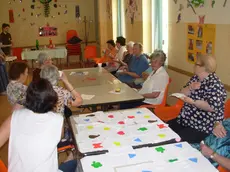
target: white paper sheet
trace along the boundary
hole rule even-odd
[[[85,100],[90,100],[95,97],[95,95],[91,95],[81,94],[82,99]]]

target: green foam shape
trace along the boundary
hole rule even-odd
[[[144,131],[149,130],[145,127],[142,127],[137,130],[141,131]]]
[[[94,162],[90,165],[95,168],[99,168],[103,166],[102,165],[100,162],[92,161]]]
[[[164,153],[165,149],[162,147],[158,147],[154,149],[157,150],[155,151],[162,153]]]
[[[171,163],[178,161],[177,157],[176,159],[173,159],[167,160]]]

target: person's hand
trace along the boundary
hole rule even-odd
[[[142,74],[142,78],[145,80],[148,78],[149,74],[147,72],[143,72]]]
[[[206,145],[202,143],[200,144],[201,150],[201,152],[204,156],[209,158],[214,152],[211,148]]]
[[[189,89],[193,91],[194,90],[200,89],[201,83],[199,82],[193,82],[189,85]]]
[[[194,100],[189,97],[185,96],[186,97],[180,98],[186,103],[188,103],[193,105],[195,102]]]
[[[68,80],[64,72],[63,72],[61,77],[59,78],[65,83],[69,82],[68,81]]]
[[[214,135],[219,138],[224,138],[227,134],[227,132],[224,127],[221,123],[218,123],[214,129],[213,132]]]

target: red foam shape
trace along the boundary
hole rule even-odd
[[[114,116],[112,115],[108,115],[108,118],[114,118]]]
[[[97,143],[93,144],[93,147],[96,148],[103,148],[102,144],[101,146],[102,143]]]
[[[128,116],[129,119],[131,119],[135,118],[135,116]]]
[[[163,124],[157,124],[157,126],[161,129],[166,128],[168,127]]]
[[[125,124],[125,122],[123,121],[119,121],[118,124]]]
[[[126,134],[122,131],[118,131],[120,132],[118,132],[116,133],[120,135],[124,135]]]

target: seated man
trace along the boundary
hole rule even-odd
[[[144,72],[149,66],[146,56],[143,55],[142,52],[143,47],[142,44],[138,43],[135,43],[133,49],[133,56],[128,65],[128,69],[126,71],[126,69],[121,72],[118,72],[117,76],[120,81],[124,83],[130,83],[134,82],[134,79],[139,78],[141,78],[142,72]]]
[[[142,102],[126,103],[120,105],[120,109],[125,109],[132,108],[146,104],[155,104],[153,105],[161,104],[162,101],[164,96],[164,92],[169,82],[169,77],[167,73],[164,68],[164,63],[166,59],[166,57],[165,53],[161,50],[155,50],[153,54],[151,56],[151,62],[152,70],[153,70],[143,84],[143,85],[142,89],[139,90],[139,94],[140,94],[146,99]]]
[[[210,159],[214,166],[216,166],[220,165],[230,170],[230,119],[227,119],[222,122],[224,123],[217,122],[215,125],[213,132],[213,134],[211,134],[203,140],[205,141],[200,144],[192,144],[192,146],[193,146],[202,152],[203,155]]]

